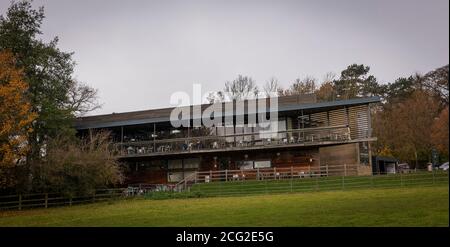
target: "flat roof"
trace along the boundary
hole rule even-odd
[[[89,116],[77,118],[73,126],[77,129],[103,128],[145,124],[168,122],[170,121],[170,114],[175,107],[171,107],[169,108],[165,108],[149,110],[99,115]],[[331,109],[343,106],[352,106],[380,102],[380,98],[376,97],[354,98],[354,99],[330,101],[324,102],[316,102],[315,95],[312,94],[308,95],[299,95],[278,97],[278,112],[289,112],[303,110],[311,111],[316,110]],[[201,107],[202,111],[212,104],[203,104]],[[226,116],[234,115],[234,112],[224,112],[225,117]],[[267,112],[272,112],[276,110],[268,108]],[[254,112],[247,112],[246,110],[245,114],[251,114]],[[190,119],[195,119],[199,116],[194,116]],[[222,104],[231,103],[233,102],[225,102]]]

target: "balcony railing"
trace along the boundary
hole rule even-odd
[[[161,140],[146,141],[119,143],[116,144],[119,152],[121,156],[130,156],[151,155],[177,153],[183,153],[208,151],[212,151],[250,149],[254,149],[260,147],[279,146],[312,145],[325,142],[330,143],[336,143],[345,142],[350,140],[350,128],[345,125],[337,126],[299,129],[294,129],[285,131],[238,134],[219,136],[207,136],[167,139]]]

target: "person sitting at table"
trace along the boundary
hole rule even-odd
[[[185,143],[184,142],[181,146],[183,151],[186,151],[188,149],[188,145]]]
[[[295,143],[295,139],[294,136],[291,136],[290,139],[290,143]]]
[[[215,149],[218,149],[219,147],[218,142],[216,141],[214,141],[212,146],[214,150]]]

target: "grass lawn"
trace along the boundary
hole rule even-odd
[[[20,211],[0,212],[0,226],[448,226],[449,218],[449,196],[448,185],[443,186],[415,187],[396,189],[381,188],[371,189],[359,189],[344,191],[305,192],[301,193],[228,197],[196,198],[187,199],[153,200],[138,199],[117,201],[110,203],[102,203],[47,209],[39,209]]]

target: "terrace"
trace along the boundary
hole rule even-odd
[[[120,142],[116,144],[119,156],[124,157],[157,156],[161,155],[187,153],[221,152],[228,151],[247,150],[267,148],[279,148],[303,146],[328,145],[354,142],[361,141],[360,139],[351,140],[350,128],[346,125],[340,125],[338,126],[332,126],[312,128],[292,129],[284,131],[270,132],[257,132],[241,134],[221,135],[209,135],[168,139],[145,141],[138,141]]]

